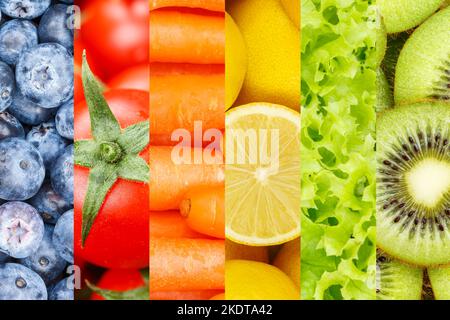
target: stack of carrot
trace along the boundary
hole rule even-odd
[[[179,141],[172,141],[172,133],[180,127],[194,136],[194,122],[200,121],[203,131],[212,128],[224,130],[225,97],[224,88],[225,37],[224,0],[150,0],[150,180],[150,299],[209,299],[224,292],[224,268],[225,256],[224,233],[224,164],[192,163],[177,164],[173,159],[172,150]],[[204,145],[201,141],[189,142],[188,152],[195,153]]]

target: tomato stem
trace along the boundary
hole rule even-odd
[[[82,245],[84,246],[90,231],[108,193],[118,179],[125,179],[131,181],[149,183],[149,166],[138,154],[149,144],[149,122],[145,121],[131,125],[122,130],[103,95],[102,87],[90,69],[84,52],[83,56],[82,73],[83,86],[90,117],[93,140],[81,140],[75,141],[75,164],[81,166],[90,168],[87,190],[82,209]]]
[[[103,142],[101,143],[100,144],[100,153],[103,160],[109,163],[116,163],[122,156],[122,151],[120,147],[117,143],[113,142]]]

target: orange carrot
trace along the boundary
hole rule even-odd
[[[150,135],[158,135],[165,134],[170,137],[171,133],[178,128],[182,128],[192,132],[194,131],[194,121],[201,121],[203,132],[209,128],[224,129],[225,96],[224,89],[224,74],[198,75],[193,74],[189,75],[177,75],[151,76],[150,93]]]
[[[224,64],[200,64],[178,63],[171,63],[155,62],[150,64],[150,72],[151,76],[160,75],[166,75],[171,74],[175,75],[186,74],[197,74],[201,75],[216,74],[218,73],[223,74],[225,70]]]
[[[225,248],[223,240],[196,239],[161,239],[155,238],[150,241],[150,292],[167,291],[201,290],[214,289],[224,289],[225,259]]]
[[[150,212],[150,237],[155,238],[201,238],[205,236],[191,229],[187,224],[185,220],[180,215],[179,211],[169,211],[165,212]]]
[[[208,300],[212,297],[214,297],[220,294],[221,290],[200,290],[196,291],[168,291],[150,292],[150,300]]]
[[[172,147],[150,146],[150,205],[150,211],[157,211],[178,210],[183,196],[188,190],[194,187],[207,186],[211,187],[218,186],[222,186],[224,182],[224,164],[193,164],[176,164],[172,158]],[[190,153],[193,154],[197,151],[202,152],[202,149],[189,148]]]
[[[223,12],[225,8],[225,0],[150,0],[150,10],[154,10],[159,8],[168,7],[178,7],[199,8],[214,11],[218,11]]]
[[[224,239],[225,235],[224,197],[224,187],[220,186],[221,187],[205,187],[192,189],[187,192],[180,204],[180,213],[186,219],[187,225],[196,231],[209,236]]]
[[[172,10],[162,11],[158,10],[150,13],[150,62],[166,62],[185,63],[208,64],[223,64],[225,61],[224,49],[225,43],[224,16],[213,16],[188,13]]]

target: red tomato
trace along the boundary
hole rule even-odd
[[[139,183],[118,179],[108,193],[86,240],[84,248],[81,244],[81,233],[82,209],[88,182],[89,168],[75,166],[74,170],[75,176],[74,209],[75,255],[80,257],[89,262],[107,268],[142,268],[149,265],[149,238],[148,229],[149,223],[148,184]],[[113,113],[123,128],[139,122],[148,120],[149,104],[149,94],[143,91],[135,90],[112,90],[105,93],[105,97]],[[90,120],[86,102],[75,105],[75,140],[91,139]],[[148,163],[148,147],[140,154]]]
[[[149,9],[148,0],[97,0],[88,2],[83,12],[83,21],[81,29],[82,38],[88,49],[105,71],[109,77],[126,68],[149,61]]]
[[[150,81],[149,68],[149,64],[142,64],[144,65],[139,65],[125,70],[115,76],[109,81],[108,86],[110,88],[135,89],[140,90],[149,91]]]
[[[105,272],[96,286],[102,289],[112,290],[121,292],[131,290],[145,285],[144,281],[139,271],[140,270],[128,269],[112,269]],[[103,297],[95,293],[93,293],[90,300],[105,300]]]

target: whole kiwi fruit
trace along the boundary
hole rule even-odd
[[[377,260],[376,265],[377,269],[376,276],[376,292],[377,300],[420,300],[422,294],[423,270],[420,268],[409,266],[400,262],[395,260],[379,250],[377,252]]]
[[[436,13],[415,30],[406,42],[400,53],[396,67],[395,75],[394,96],[396,104],[407,104],[427,99],[446,100],[450,100],[450,6]]]
[[[436,300],[450,300],[450,266],[446,266],[448,267],[443,267],[431,269],[427,269],[428,277],[429,277],[433,293]]]
[[[425,267],[441,265],[450,263],[450,124],[450,104],[436,101],[402,106],[383,111],[377,119],[377,246],[393,257],[410,264]]]
[[[408,30],[417,26],[434,13],[444,2],[444,0],[378,0],[377,3],[379,7],[385,23],[387,32],[390,33],[396,33]]]

